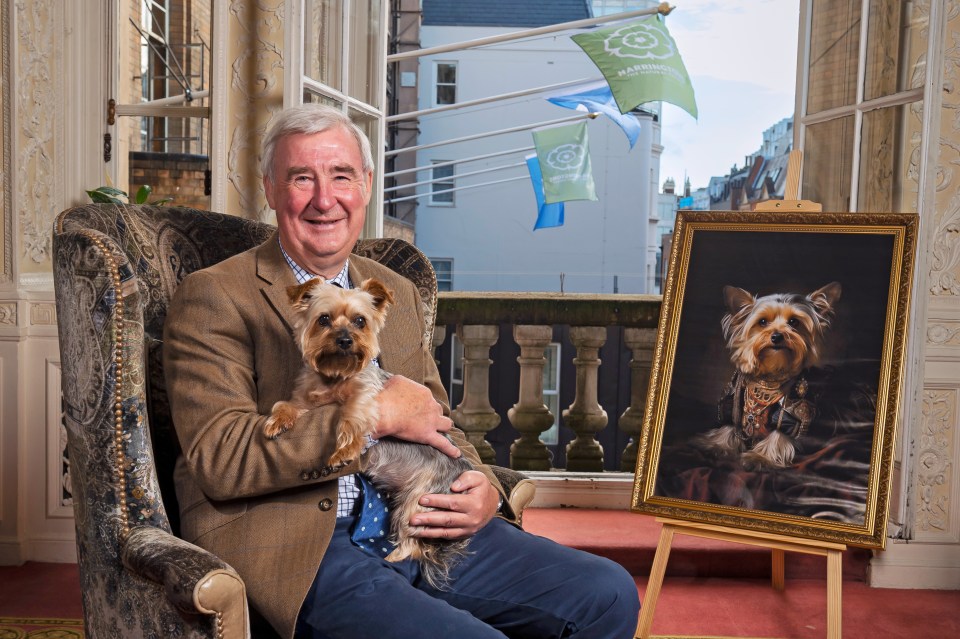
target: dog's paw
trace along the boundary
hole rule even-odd
[[[288,423],[275,415],[269,418],[264,427],[264,435],[269,439],[275,439],[291,428],[292,423]]]

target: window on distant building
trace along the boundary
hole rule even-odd
[[[433,166],[432,173],[431,193],[430,202],[431,205],[445,206],[453,206],[455,202],[453,189],[455,184],[454,179],[454,165],[446,163],[448,161],[435,161],[432,163],[439,166]]]
[[[436,86],[435,101],[436,105],[444,105],[457,103],[457,64],[454,62],[436,62]]]
[[[561,345],[557,343],[550,343],[545,350],[546,363],[543,370],[543,399],[544,403],[554,417],[554,423],[550,428],[540,434],[540,439],[547,445],[554,445],[558,444],[560,408],[559,398],[560,386],[560,363]]]
[[[453,258],[430,258],[437,278],[438,291],[453,291]]]
[[[917,210],[917,159],[920,149],[924,104],[924,71],[929,11],[914,3],[844,0],[827,3],[803,0],[801,23],[810,25],[801,49],[803,63],[800,137],[803,151],[802,198],[821,203],[824,210],[872,212],[891,211],[913,212]]]

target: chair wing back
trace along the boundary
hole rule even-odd
[[[143,580],[124,570],[120,559],[126,539],[141,526],[153,527],[169,532],[177,510],[172,490],[162,484],[170,479],[176,447],[167,411],[158,354],[169,299],[184,275],[262,242],[274,227],[240,218],[182,208],[127,205],[85,205],[62,212],[54,225],[54,276],[60,345],[63,406],[70,466],[80,572],[88,637],[180,636],[203,637],[216,635],[201,629],[211,621],[183,616],[172,606],[154,611],[153,593]]]
[[[417,247],[402,239],[383,238],[379,239],[360,240],[353,249],[353,253],[372,259],[384,265],[410,280],[416,285],[423,304],[426,325],[423,343],[427,348],[431,348],[438,302],[437,279],[431,262]]]

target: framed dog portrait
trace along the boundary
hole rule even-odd
[[[915,214],[890,214],[680,211],[677,218],[639,447],[632,510],[671,518],[874,548],[884,546],[896,428],[901,403],[905,346],[917,228]]]

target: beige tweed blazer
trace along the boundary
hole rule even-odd
[[[356,471],[355,463],[334,473],[325,463],[335,449],[336,407],[322,407],[304,414],[294,428],[273,441],[262,436],[263,423],[275,402],[289,398],[302,362],[292,335],[293,320],[285,289],[296,282],[274,236],[262,245],[186,277],[176,291],[165,324],[163,354],[172,415],[183,453],[176,464],[175,481],[181,512],[183,538],[213,552],[236,569],[245,582],[252,605],[285,637],[292,637],[297,616],[335,527],[338,476]],[[396,294],[381,336],[381,366],[427,386],[446,409],[447,399],[428,345],[423,344],[424,322],[422,303],[412,283],[374,261],[352,255],[349,274],[354,284],[375,276]],[[453,439],[475,464],[480,465],[477,453],[458,430]],[[481,468],[502,494],[502,489],[487,466]]]

